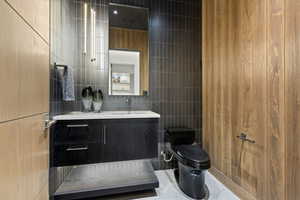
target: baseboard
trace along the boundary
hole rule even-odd
[[[223,184],[237,196],[242,200],[258,200],[250,193],[234,182],[228,177],[216,168],[212,167],[213,168],[209,169],[209,172],[214,176]]]

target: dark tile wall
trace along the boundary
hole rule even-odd
[[[149,7],[150,11],[150,96],[144,97],[132,97],[132,110],[152,110],[161,114],[160,127],[160,143],[159,148],[164,150],[164,128],[171,127],[187,127],[194,128],[197,132],[198,141],[200,141],[201,135],[201,7],[201,0],[110,0],[115,3],[121,3],[136,6]],[[127,110],[128,108],[125,102],[125,97],[112,96],[108,96],[108,6],[109,0],[91,0],[90,3],[97,8],[97,54],[97,59],[95,63],[90,62],[89,54],[83,55],[83,16],[82,12],[83,4],[83,0],[72,0],[68,1],[58,0],[54,1],[68,2],[68,6],[63,9],[54,8],[54,12],[57,16],[53,22],[51,46],[51,63],[57,62],[69,65],[73,67],[75,75],[76,97],[76,101],[72,102],[62,102],[59,87],[60,83],[56,75],[55,70],[52,70],[51,85],[51,114],[53,115],[73,111],[82,110],[80,96],[80,92],[83,87],[90,85],[95,88],[99,88],[104,92],[105,96],[103,110]],[[160,168],[168,167],[161,161]]]
[[[150,40],[150,68],[151,72],[150,97],[152,104],[152,110],[161,114],[160,127],[160,148],[164,149],[164,129],[168,127],[187,127],[194,128],[197,132],[197,138],[200,142],[201,134],[201,6],[201,1],[197,0],[150,0],[150,13],[151,17]],[[161,168],[167,167],[162,161]]]
[[[78,56],[75,56],[77,52],[77,46],[80,39],[76,36],[78,28],[76,25],[76,13],[75,9],[76,4],[74,1],[52,0],[51,3],[51,27],[50,25],[51,35],[50,39],[51,41],[50,59],[51,67],[51,79],[50,112],[52,116],[58,114],[65,112],[70,105],[62,101],[62,93],[61,86],[62,84],[59,78],[58,73],[62,73],[62,69],[58,70],[54,69],[54,63],[62,64],[67,65],[72,67],[74,72],[75,80],[81,80],[81,73],[79,60]],[[78,81],[75,82],[75,87],[78,87]]]
[[[88,1],[78,0],[69,1],[66,1],[68,5],[68,9],[63,10],[59,9],[52,12],[59,13],[60,19],[56,19],[54,26],[58,28],[52,30],[53,34],[52,47],[52,54],[51,63],[53,67],[54,62],[67,65],[72,67],[74,72],[76,93],[76,100],[72,102],[66,102],[62,101],[61,88],[61,83],[57,75],[58,71],[53,69],[52,69],[51,112],[52,116],[58,114],[74,111],[82,111],[83,109],[81,101],[81,90],[87,86],[91,86],[95,89],[101,89],[105,95],[104,99],[103,110],[127,110],[129,109],[125,101],[126,97],[120,97],[108,96],[108,12],[109,0],[93,0],[89,1],[89,4],[96,8],[97,16],[96,43],[100,45],[96,45],[96,62],[91,62],[91,58],[89,53],[90,45],[89,33],[87,36],[87,54],[83,55],[83,4]],[[147,110],[151,109],[151,102],[149,97],[132,97],[132,110]],[[88,32],[90,28],[88,23]]]
[[[67,63],[70,65],[75,65],[76,61],[73,57],[75,50],[74,45],[77,41],[77,38],[75,36],[75,28],[73,20],[73,16],[71,16],[73,8],[73,4],[69,4],[69,1],[57,0],[51,0],[51,27],[50,25],[51,32],[51,38],[50,36],[51,44],[50,60],[51,64],[51,74],[50,81],[51,85],[50,90],[50,113],[52,116],[60,113],[64,111],[64,108],[61,100],[62,98],[60,85],[62,85],[58,78],[57,74],[58,72],[53,69],[53,62],[63,63]],[[73,167],[67,167],[63,168],[59,167],[50,167],[49,176],[49,191],[51,195],[64,180],[67,175],[69,174]],[[51,152],[53,148],[50,148],[50,156],[54,156]],[[53,130],[51,130],[50,137],[53,135]],[[77,76],[78,72],[74,71]]]

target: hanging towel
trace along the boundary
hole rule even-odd
[[[63,71],[63,73],[61,77],[62,83],[62,96],[64,101],[75,101],[75,94],[74,83],[73,68],[71,67],[65,67]]]
[[[54,99],[57,101],[60,100],[62,100],[63,88],[62,83],[63,78],[63,74],[56,68],[54,71],[54,77],[53,94],[52,94]]]

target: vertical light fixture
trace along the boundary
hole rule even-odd
[[[84,3],[84,48],[83,53],[86,54],[87,52],[87,3]]]
[[[91,62],[95,61],[96,59],[96,46],[95,42],[96,38],[95,38],[96,33],[95,29],[96,31],[96,12],[92,7],[91,9],[91,41],[90,39],[91,43]]]
[[[96,59],[96,11],[94,11],[94,21],[93,19],[94,25],[93,23],[94,29],[93,28],[94,31],[94,62]]]

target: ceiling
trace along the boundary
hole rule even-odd
[[[110,26],[124,28],[133,29],[148,30],[148,9],[136,7],[132,7],[124,5],[116,4],[110,4],[109,7],[109,22]]]

